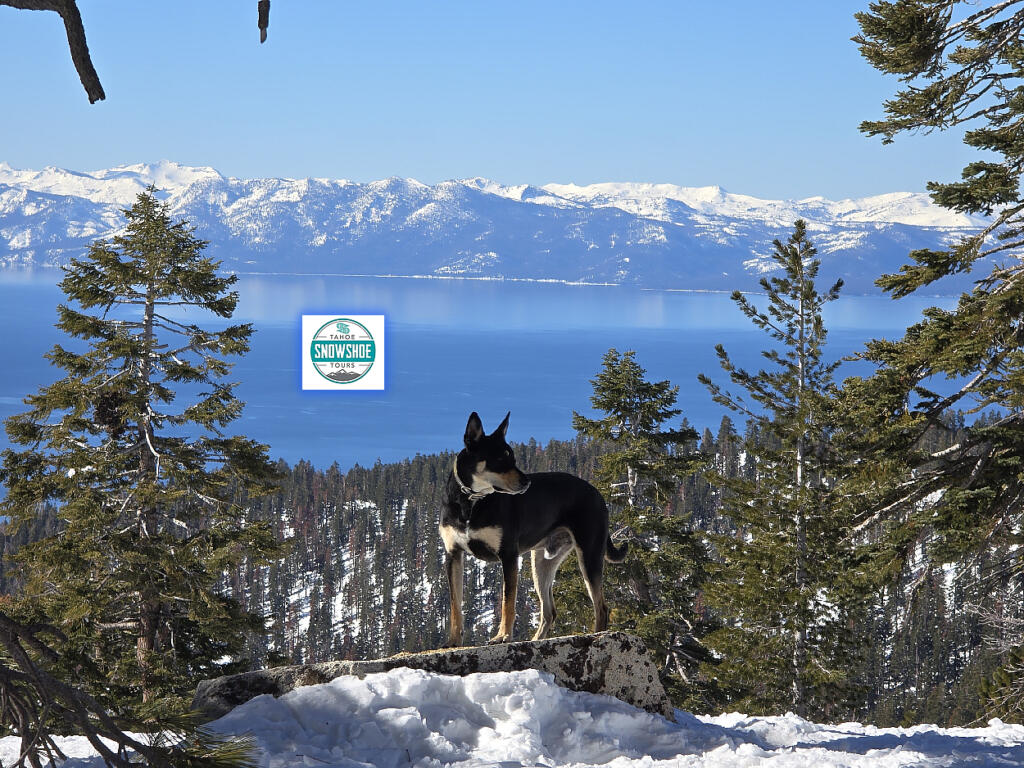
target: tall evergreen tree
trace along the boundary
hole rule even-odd
[[[135,719],[175,717],[185,710],[197,680],[218,673],[221,658],[241,650],[246,630],[261,628],[261,622],[217,589],[224,572],[246,559],[264,560],[276,551],[268,526],[251,522],[234,496],[236,486],[252,496],[269,490],[272,471],[263,445],[223,432],[243,408],[225,378],[232,365],[224,357],[246,353],[252,328],[247,324],[204,329],[192,320],[203,311],[229,319],[239,298],[230,289],[236,278],[217,275],[218,263],[202,255],[205,244],[185,221],[174,222],[151,186],[125,213],[126,230],[111,242],[97,241],[84,258],[72,260],[60,285],[70,302],[59,307],[59,328],[77,342],[56,345],[47,357],[66,375],[25,400],[31,410],[6,420],[7,435],[24,450],[5,450],[0,478],[8,492],[0,513],[30,523],[44,502],[56,503],[62,531],[21,549],[25,601],[59,628],[67,639],[62,648],[70,668],[91,672],[92,693],[122,715]]]
[[[1024,244],[1024,201],[1020,187],[1024,164],[1024,52],[1024,1],[976,3],[959,0],[898,0],[871,3],[869,11],[857,14],[861,52],[874,67],[901,80],[904,86],[885,105],[885,118],[862,123],[861,130],[890,143],[900,133],[963,129],[963,143],[986,153],[966,166],[959,181],[927,184],[935,202],[954,211],[989,216],[987,226],[960,239],[947,250],[915,250],[899,273],[884,276],[877,282],[896,299],[933,286],[944,277],[973,270],[979,274],[972,290],[961,295],[955,310],[931,309],[897,341],[872,341],[862,355],[878,367],[870,379],[851,381],[844,391],[851,432],[860,438],[865,466],[874,466],[873,483],[864,482],[862,526],[886,530],[892,571],[896,571],[923,538],[928,542],[928,562],[987,558],[995,546],[1019,553],[1003,562],[1007,577],[1020,576],[1019,539],[1022,526],[1024,427],[1024,265],[1018,257]],[[938,451],[929,450],[924,437],[952,407],[975,413],[996,407],[1002,416],[991,422],[973,425],[956,444]]]
[[[732,297],[742,312],[776,343],[762,353],[771,366],[753,374],[735,365],[721,344],[716,347],[721,367],[746,396],[726,391],[702,373],[699,378],[717,402],[754,420],[756,439],[745,441],[746,462],[752,466],[754,477],[713,475],[724,489],[723,512],[734,522],[736,533],[711,537],[721,562],[707,588],[709,602],[727,623],[707,639],[725,660],[712,673],[738,706],[765,713],[787,707],[800,715],[848,705],[850,683],[845,677],[852,657],[848,628],[853,590],[844,580],[852,567],[848,530],[829,469],[831,427],[828,398],[836,363],[827,363],[822,353],[827,334],[821,317],[824,305],[838,297],[842,280],[821,295],[814,286],[820,264],[803,222],[798,220],[788,242],[775,241],[773,259],[785,276],[760,280],[769,304],[763,311],[737,290]]]
[[[630,540],[630,552],[623,564],[605,569],[605,590],[611,609],[610,627],[634,630],[661,659],[670,694],[683,695],[699,661],[705,658],[704,649],[696,640],[704,631],[704,617],[696,605],[708,557],[702,541],[692,532],[688,518],[670,513],[669,507],[682,482],[703,460],[695,448],[697,433],[684,423],[675,429],[668,425],[682,413],[675,405],[679,389],[667,381],[649,382],[632,349],[621,354],[613,348],[604,355],[602,369],[592,381],[595,390],[590,402],[602,416],[592,419],[573,412],[573,426],[579,433],[608,447],[598,460],[595,484],[610,503],[612,530]]]

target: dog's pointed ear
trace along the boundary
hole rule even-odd
[[[464,437],[465,446],[468,448],[478,442],[484,435],[484,433],[481,421],[477,413],[473,411],[468,420]]]
[[[500,436],[504,441],[507,430],[509,422],[510,410],[506,415],[504,419],[498,427],[493,434]]]

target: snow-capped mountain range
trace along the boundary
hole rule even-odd
[[[787,239],[795,219],[803,218],[823,260],[822,281],[844,277],[848,293],[875,293],[874,278],[898,269],[912,248],[943,247],[963,233],[983,226],[983,220],[936,207],[924,193],[896,193],[838,201],[815,197],[794,201],[765,200],[727,192],[719,188],[636,183],[505,185],[478,177],[427,185],[411,179],[393,178],[366,183],[326,179],[240,179],[226,177],[214,169],[163,161],[85,173],[55,168],[22,171],[0,162],[0,267],[55,266],[84,251],[93,240],[117,233],[123,227],[122,211],[151,183],[170,204],[174,216],[189,219],[227,269],[241,271],[544,280],[630,284],[645,287],[708,290],[753,289],[771,265],[772,239]],[[967,282],[941,287],[956,292]]]

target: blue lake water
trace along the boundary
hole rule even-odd
[[[510,440],[572,438],[572,410],[590,413],[591,382],[608,348],[634,349],[650,380],[667,379],[680,387],[679,406],[692,425],[716,429],[725,410],[713,403],[695,376],[703,371],[722,384],[728,383],[715,358],[714,344],[722,343],[738,364],[757,369],[767,340],[737,309],[727,295],[540,283],[319,276],[251,275],[239,280],[240,302],[234,320],[255,324],[251,352],[236,363],[232,379],[240,382],[237,392],[248,405],[234,430],[271,446],[271,454],[292,463],[303,458],[322,468],[336,461],[343,468],[459,448],[468,413],[476,409],[489,430],[510,410]],[[21,399],[61,375],[42,355],[62,338],[55,327],[59,272],[0,272],[0,311],[5,329],[0,337],[0,420],[26,409]],[[388,384],[385,392],[302,392],[299,374],[299,330],[301,314],[386,314]],[[867,338],[896,337],[929,305],[952,306],[954,299],[906,299],[896,302],[884,297],[850,297],[832,303],[826,315],[830,357],[838,358],[860,349]],[[866,368],[844,363],[838,377],[866,372]],[[0,450],[9,446],[5,434],[0,434]]]

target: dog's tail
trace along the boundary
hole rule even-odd
[[[628,545],[625,541],[618,546],[615,545],[610,536],[608,536],[606,544],[606,549],[605,558],[608,562],[615,563],[620,563],[624,561],[628,551]]]

